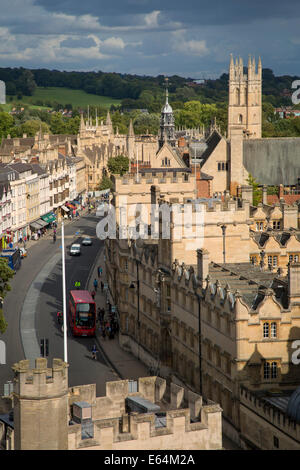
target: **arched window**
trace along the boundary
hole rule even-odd
[[[240,105],[240,90],[241,89],[237,88],[235,94],[235,101],[236,105]]]
[[[239,124],[242,124],[243,122],[243,117],[240,113],[238,120],[239,118]]]

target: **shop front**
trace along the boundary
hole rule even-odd
[[[16,243],[24,241],[26,242],[28,235],[28,227],[26,224],[26,226],[16,229],[13,233],[13,243]]]
[[[61,214],[63,218],[68,218],[69,212],[70,214],[70,209],[64,205],[60,207],[61,211]]]
[[[43,220],[42,219],[38,219],[35,221],[30,223],[31,237],[31,239],[36,240],[37,240],[48,224]]]
[[[2,233],[1,238],[1,248],[0,246],[1,251],[4,249],[12,248],[13,246],[13,236],[11,232],[9,231],[4,232],[6,233]]]
[[[78,214],[77,207],[74,203],[66,203],[66,205],[70,210],[70,212],[74,218],[76,215],[76,211]]]

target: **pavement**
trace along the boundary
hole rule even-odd
[[[148,368],[133,355],[129,352],[122,350],[119,344],[118,334],[115,335],[114,339],[103,338],[98,323],[97,328],[96,339],[100,354],[102,354],[109,365],[116,373],[120,379],[125,379],[136,380],[140,377],[145,377],[149,375]],[[86,287],[91,293],[94,289],[94,279],[98,280],[98,288],[95,297],[96,306],[105,309],[105,319],[107,319],[108,311],[105,291],[101,292],[100,284],[107,282],[106,277],[104,254],[104,249],[102,249],[91,271]],[[98,278],[98,266],[102,267],[102,275]]]

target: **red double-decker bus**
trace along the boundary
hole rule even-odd
[[[96,331],[96,306],[95,302],[89,292],[85,290],[71,290],[69,297],[69,325],[72,332],[74,336],[94,336]]]

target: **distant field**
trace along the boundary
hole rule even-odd
[[[31,105],[38,100],[45,102],[48,101],[54,102],[55,101],[63,105],[70,104],[74,107],[85,107],[88,105],[99,106],[109,108],[112,104],[118,106],[122,101],[113,98],[90,94],[87,93],[81,90],[74,90],[66,88],[60,87],[37,87],[37,88],[33,96],[25,96],[19,101],[15,96],[12,101],[19,104],[24,103]],[[43,108],[40,106],[36,106],[34,107]]]
[[[20,104],[18,103],[28,104],[30,109],[51,109],[51,108],[43,106],[29,105],[31,104],[24,100],[14,100],[14,103]],[[11,103],[6,103],[8,104],[0,104],[0,108],[4,110],[6,112],[10,112],[15,105]]]

